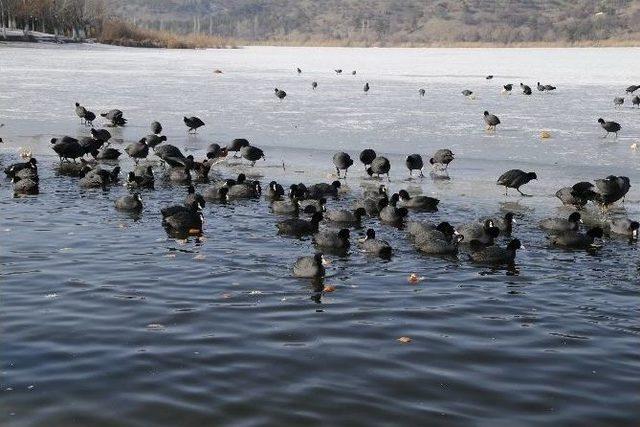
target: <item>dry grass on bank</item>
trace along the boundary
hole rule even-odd
[[[202,35],[181,35],[164,31],[142,29],[124,21],[117,21],[108,21],[103,24],[101,33],[97,37],[98,42],[107,44],[131,47],[162,48],[179,49],[214,48],[235,48],[236,46],[233,42],[225,38],[221,37]]]

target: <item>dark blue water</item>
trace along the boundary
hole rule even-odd
[[[457,76],[405,77],[376,74],[373,65],[404,57],[410,65],[419,51],[356,50],[358,81],[338,80],[319,66],[303,66],[311,76],[303,82],[285,63],[299,64],[301,52],[315,65],[349,57],[345,50],[291,50],[287,49],[192,52],[92,48],[36,49],[0,47],[3,66],[0,82],[1,166],[18,160],[18,147],[29,148],[40,161],[41,195],[14,199],[9,181],[0,182],[1,269],[0,274],[0,424],[4,426],[289,425],[575,425],[632,426],[640,419],[638,246],[607,236],[593,252],[551,249],[536,222],[545,216],[569,214],[552,195],[561,186],[614,173],[631,176],[632,187],[624,206],[615,207],[610,216],[638,216],[636,153],[629,148],[640,128],[631,109],[614,111],[609,99],[621,88],[624,74],[600,82],[599,66],[574,82],[565,79],[563,93],[529,98],[499,96],[500,80],[490,87],[474,69],[496,53],[446,51],[431,65],[447,69],[446,63],[462,66]],[[113,200],[128,191],[119,185],[106,192],[79,189],[76,178],[59,176],[47,140],[57,134],[86,135],[73,113],[74,100],[100,108],[120,107],[130,119],[129,127],[114,132],[117,148],[147,133],[148,121],[161,119],[171,142],[200,157],[207,143],[246,135],[265,149],[268,159],[252,169],[231,161],[216,167],[215,176],[231,177],[242,171],[284,184],[331,180],[331,155],[338,147],[356,155],[369,144],[393,161],[391,190],[409,187],[442,199],[439,213],[410,214],[412,219],[461,223],[483,215],[514,211],[518,221],[514,234],[526,244],[513,267],[491,268],[472,264],[464,253],[454,259],[420,256],[402,231],[371,220],[364,222],[395,247],[390,262],[366,256],[353,247],[345,257],[333,256],[323,286],[291,277],[290,268],[297,257],[314,253],[312,242],[277,236],[276,221],[265,199],[206,206],[204,236],[183,241],[169,238],[161,226],[159,208],[182,201],[186,188],[165,183],[142,193],[145,208],[138,219],[114,210]],[[457,151],[449,182],[405,181],[404,155],[419,151],[424,157],[446,145]],[[534,198],[506,197],[493,181],[510,166],[536,170],[541,179],[527,188]],[[368,183],[358,165],[351,170],[344,193],[328,207],[349,207]],[[594,117],[619,118],[625,130],[617,142],[603,142]],[[504,130],[487,135],[478,116],[488,104],[503,113]],[[204,116],[207,124],[199,136],[187,137],[180,118],[189,112]],[[209,81],[199,88],[189,86],[206,78],[214,64],[225,71],[223,83]],[[538,77],[515,60],[507,65],[513,79]],[[565,66],[593,60],[593,50],[571,51]],[[482,88],[476,104],[461,97],[458,89],[475,85]],[[312,78],[331,88],[315,99],[306,84]],[[277,83],[293,94],[281,105],[270,92]],[[361,93],[361,79],[376,81],[366,99]],[[553,139],[541,143],[537,136],[540,129],[551,129]],[[595,97],[591,105],[580,106],[586,86]],[[420,105],[416,88],[426,86],[431,95]],[[530,50],[544,69],[543,57],[556,53]],[[130,160],[120,161],[124,171],[132,169]],[[417,284],[408,281],[413,272],[422,278]],[[586,215],[605,221],[595,209]],[[336,287],[333,292],[318,292],[322,286]],[[603,57],[619,55],[602,49]]]

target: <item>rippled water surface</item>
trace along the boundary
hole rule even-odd
[[[640,217],[638,153],[630,148],[640,133],[640,112],[629,105],[615,110],[611,101],[638,77],[639,49],[476,50],[256,48],[204,51],[137,50],[95,46],[0,46],[0,162],[3,167],[17,160],[19,147],[30,149],[40,162],[40,195],[13,199],[10,181],[0,182],[1,253],[0,288],[1,361],[0,424],[4,426],[291,425],[574,425],[633,426],[640,420],[638,248],[624,240],[605,238],[597,251],[552,250],[536,224],[544,216],[570,214],[552,194],[562,186],[615,174],[630,176],[632,187],[624,203],[609,215]],[[216,167],[212,175],[231,178],[241,171],[280,183],[331,181],[331,154],[340,148],[355,156],[368,146],[392,159],[391,189],[409,188],[441,199],[439,213],[410,214],[413,219],[459,223],[509,210],[517,215],[515,234],[526,245],[513,268],[489,268],[472,264],[463,252],[454,260],[418,255],[402,231],[369,220],[364,223],[393,244],[395,255],[387,262],[364,256],[354,247],[346,257],[333,256],[324,284],[335,286],[335,291],[320,293],[310,282],[291,278],[290,267],[297,257],[314,253],[312,242],[276,236],[275,217],[265,199],[205,206],[205,237],[184,242],[168,238],[161,226],[159,208],[183,200],[185,188],[160,183],[156,191],[143,191],[144,211],[138,219],[114,211],[113,200],[127,191],[121,186],[106,192],[80,190],[76,179],[57,175],[48,139],[61,135],[89,135],[73,113],[75,100],[96,112],[120,107],[130,125],[113,131],[116,148],[147,135],[150,121],[160,120],[171,143],[200,158],[208,144],[244,136],[265,150],[268,159],[252,169],[231,160]],[[428,159],[433,150],[450,147],[457,157],[450,167],[451,181],[406,181],[405,155],[415,152]],[[536,171],[539,179],[525,187],[534,197],[505,196],[494,180],[510,167]],[[367,184],[360,164],[353,166],[342,197],[329,201],[330,208],[349,206]],[[617,141],[602,139],[597,117],[620,122],[624,128]],[[501,85],[523,81],[534,87],[532,97],[500,95]],[[182,115],[197,115],[207,123],[197,136],[187,136]],[[503,122],[496,133],[485,132],[481,113],[486,109],[498,114]],[[540,94],[534,91],[536,80],[558,86],[556,93]],[[290,95],[281,103],[273,95],[276,86]],[[478,99],[468,100],[459,92],[473,89]],[[423,278],[417,285],[406,280],[412,272]],[[552,139],[540,140],[540,130],[551,131]],[[365,80],[372,86],[368,96],[361,91]],[[406,345],[396,340],[403,335],[413,340]],[[122,158],[124,173],[133,165]]]

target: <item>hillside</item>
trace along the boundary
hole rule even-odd
[[[640,2],[629,0],[549,0],[545,1],[515,0],[486,1],[482,0],[286,0],[108,0],[108,10],[145,28],[164,30],[185,34],[195,33],[228,37],[249,42],[269,42],[299,44],[381,45],[443,45],[467,43],[512,44],[521,43],[577,44],[592,41],[604,41],[632,44],[640,40]]]

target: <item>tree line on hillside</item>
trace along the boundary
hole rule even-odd
[[[333,40],[345,43],[380,45],[467,42],[482,42],[506,44],[518,42],[572,42],[609,39],[640,40],[640,2],[631,0],[342,0],[166,0],[159,2],[152,0],[110,0],[115,12],[131,18],[139,26],[182,33],[217,35],[250,41],[275,40],[298,42],[325,40]]]
[[[104,0],[0,0],[0,27],[22,29],[27,33],[31,31],[38,31],[80,38],[98,32],[106,15],[106,5]]]
[[[640,41],[640,2],[632,0],[324,0],[20,0],[0,0],[0,27],[21,28],[26,32],[35,30],[80,38],[86,36],[98,38],[108,24],[110,34],[121,32],[126,36],[145,36],[164,33],[197,36],[216,36],[223,40],[233,39],[248,42],[271,41],[294,44],[388,45],[406,45],[472,43],[508,44],[522,42],[549,42],[553,43],[607,40]],[[126,25],[113,25],[118,20],[127,21]]]

